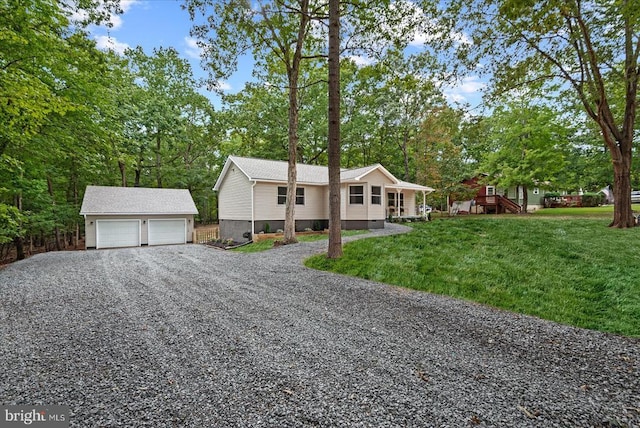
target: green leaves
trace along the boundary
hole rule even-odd
[[[564,148],[569,146],[568,126],[561,121],[559,114],[547,106],[530,103],[523,100],[513,100],[495,110],[490,118],[486,119],[487,133],[487,149],[479,168],[483,172],[488,173],[493,183],[503,187],[522,186],[534,186],[539,187],[552,186],[563,171],[566,164],[564,157]]]

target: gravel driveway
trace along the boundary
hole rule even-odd
[[[449,427],[480,426],[640,426],[640,341],[568,327],[475,304],[303,268],[301,259],[325,248],[326,241],[288,246],[256,254],[240,254],[194,245],[40,254],[0,271],[0,398],[3,404],[57,404],[70,406],[71,426],[234,427],[273,426],[428,426]],[[381,233],[399,231],[394,226]]]

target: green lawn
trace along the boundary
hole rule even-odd
[[[640,228],[624,230],[606,228],[607,219],[562,219],[526,217],[478,217],[474,216],[411,224],[414,229],[410,234],[361,240],[345,245],[343,258],[332,262],[322,255],[310,258],[304,263],[310,267],[337,272],[420,290],[457,297],[576,326],[631,336],[640,336]]]
[[[233,251],[245,253],[251,253],[265,251],[272,248],[276,239],[266,239],[259,242],[252,243],[241,247],[235,248]],[[298,236],[298,242],[311,242],[328,239],[328,234],[318,234],[316,235],[304,235]],[[367,233],[369,230],[342,230],[342,236],[352,236]]]
[[[589,217],[600,217],[612,219],[613,215],[613,205],[606,205],[608,206],[592,207],[570,208],[549,208],[537,210],[531,214],[538,216],[569,216],[582,217],[580,216]],[[635,213],[636,212],[640,211],[640,204],[635,204],[631,206]]]

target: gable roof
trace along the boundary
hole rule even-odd
[[[394,176],[380,164],[376,164],[368,166],[359,168],[344,170],[346,169],[341,170],[341,181],[359,181],[372,172],[377,170],[381,172],[394,183],[398,181],[395,176]]]
[[[288,171],[288,162],[244,157],[229,156],[213,189],[218,191],[232,163],[236,165],[250,181],[255,181],[281,183],[287,183]],[[367,175],[376,170],[380,171],[393,183],[390,187],[425,191],[430,192],[435,189],[399,180],[380,164],[375,164],[366,167],[347,169],[341,169],[341,182],[349,182],[360,181]],[[328,167],[312,165],[298,163],[296,167],[297,171],[297,183],[304,185],[328,185]]]
[[[247,176],[250,181],[262,181],[287,182],[288,172],[288,162],[284,161],[271,160],[230,156],[227,161],[220,177],[225,176],[231,161]],[[323,166],[310,165],[298,163],[296,166],[297,172],[297,182],[304,184],[317,184],[319,185],[328,183],[328,172],[327,167]],[[216,182],[216,189],[218,184]]]
[[[185,189],[175,189],[153,188],[94,186],[87,186],[80,211],[80,215],[93,215],[108,214],[112,215],[143,214],[197,214],[198,212],[189,191]]]

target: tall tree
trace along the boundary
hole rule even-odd
[[[445,207],[447,196],[460,190],[462,181],[469,170],[469,166],[463,157],[463,148],[459,138],[462,112],[446,106],[434,106],[421,125],[416,138],[415,148],[416,178],[418,183],[433,187],[437,190],[429,195],[430,201],[437,202],[439,206]]]
[[[474,50],[464,45],[464,54],[476,64],[482,62],[483,69],[493,74],[496,91],[501,92],[524,86],[538,86],[542,83],[560,84],[559,92],[561,96],[572,96],[578,99],[586,115],[597,124],[604,144],[610,154],[613,168],[615,201],[612,227],[627,228],[635,225],[630,202],[632,154],[638,98],[637,91],[640,68],[640,17],[637,0],[554,0],[543,2],[508,0],[455,0],[447,5],[448,17],[458,22],[460,32],[472,34]],[[615,94],[623,94],[620,98],[621,102],[614,102]]]
[[[269,69],[270,59],[274,57],[284,66],[289,94],[288,131],[288,179],[284,239],[284,243],[295,242],[295,213],[296,161],[299,138],[299,78],[303,60],[315,60],[327,57],[326,24],[328,13],[326,2],[311,0],[259,0],[253,4],[244,0],[183,0],[194,22],[205,17],[206,23],[194,25],[192,32],[199,40],[204,52],[204,61],[210,69],[212,84],[216,85],[219,79],[227,77],[236,69],[239,55],[250,53],[256,61],[255,74]],[[350,11],[347,27],[352,37],[344,37],[348,42],[341,48],[355,52],[378,53],[395,44],[402,45],[413,32],[417,21],[415,4],[408,2],[392,2],[388,0],[379,0],[372,2],[359,2],[343,3],[342,6]]]
[[[329,23],[328,46],[328,152],[329,162],[328,166],[329,184],[329,239],[327,255],[331,260],[342,256],[341,229],[340,202],[340,72],[340,0],[329,0]]]
[[[104,68],[105,58],[83,31],[83,23],[71,21],[72,12],[83,12],[87,22],[105,17],[95,11],[98,2],[92,0],[60,2],[49,0],[16,1],[9,0],[0,2],[0,113],[0,153],[3,159],[0,169],[2,187],[0,191],[0,205],[12,205],[13,209],[2,209],[8,214],[18,211],[18,229],[12,238],[19,258],[25,257],[25,238],[39,232],[43,235],[57,233],[56,246],[67,245],[61,238],[72,226],[77,231],[77,214],[74,210],[81,182],[80,171],[87,171],[100,162],[94,155],[102,148],[99,127],[101,110],[105,107],[98,94],[108,74]]]
[[[548,187],[557,183],[557,177],[565,169],[565,160],[563,153],[569,145],[569,127],[559,119],[559,114],[549,107],[516,100],[508,102],[505,106],[498,107],[488,119],[487,145],[488,149],[480,167],[482,171],[488,173],[490,181],[502,187],[512,187],[521,188],[523,193],[523,211],[527,212],[527,189],[533,187]]]
[[[243,0],[185,0],[185,5],[193,20],[197,20],[200,12],[203,16],[210,8],[214,11],[208,18],[205,24],[195,24],[191,33],[200,40],[214,87],[219,79],[228,77],[236,69],[239,56],[246,53],[252,54],[259,68],[265,69],[268,65],[271,57],[277,58],[284,67],[287,79],[288,101],[288,183],[285,210],[284,243],[296,243],[295,228],[295,203],[297,172],[298,127],[299,123],[298,106],[299,75],[303,59],[314,57],[305,55],[305,50],[313,37],[311,22],[326,14],[325,6],[321,4],[311,4],[310,0],[278,1],[260,0],[255,5]]]

